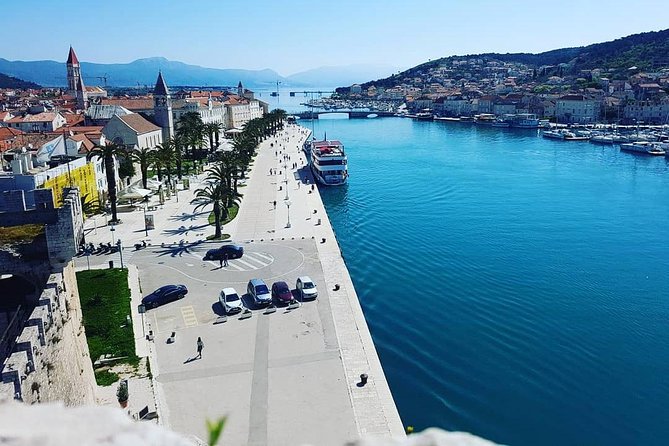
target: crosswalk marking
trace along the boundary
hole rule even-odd
[[[194,308],[191,306],[184,306],[180,308],[184,322],[187,327],[197,326],[198,324],[197,318],[195,314]]]
[[[258,269],[259,268],[241,259],[236,259],[236,262],[242,263],[244,265],[255,270],[256,269]]]
[[[250,255],[247,255],[245,258],[248,260],[255,262],[261,265],[264,267],[269,265],[269,263],[265,263],[264,261],[259,260],[255,258]]]
[[[273,261],[273,258],[270,256],[263,254],[259,253],[255,252],[257,253],[251,253],[257,256],[262,258],[271,262]]]
[[[244,268],[241,267],[235,264],[231,261],[229,261],[227,265],[239,271],[245,271]]]

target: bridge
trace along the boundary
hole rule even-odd
[[[298,113],[294,113],[293,116],[295,116],[302,120],[319,119],[319,115],[332,114],[348,114],[349,119],[362,119],[370,117],[391,117],[395,116],[395,112],[377,111],[364,111],[342,110],[328,110],[324,111],[309,111]]]

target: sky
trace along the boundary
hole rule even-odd
[[[607,1],[573,0],[537,1],[491,0],[238,0],[115,0],[99,1],[67,0],[0,0],[3,34],[0,57],[10,60],[65,60],[69,45],[74,47],[81,61],[104,63],[126,63],[140,58],[160,56],[187,63],[216,68],[273,69],[284,76],[317,67],[359,64],[379,64],[405,68],[439,57],[487,52],[538,52],[611,40],[631,34],[669,28],[669,9],[663,0]]]

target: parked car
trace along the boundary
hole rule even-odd
[[[204,260],[223,260],[227,254],[228,260],[237,259],[242,257],[244,252],[243,247],[233,244],[228,245],[224,245],[219,248],[208,250],[205,255]]]
[[[293,299],[292,293],[286,282],[283,281],[273,282],[272,289],[272,296],[277,302],[282,303],[290,303]]]
[[[152,308],[180,299],[184,298],[188,291],[187,287],[184,285],[166,285],[149,294],[142,299],[142,303],[147,309]]]
[[[318,292],[316,287],[314,283],[309,276],[302,276],[297,279],[296,284],[296,288],[299,295],[302,299],[314,299],[318,296]]]
[[[245,308],[241,299],[234,288],[225,288],[220,292],[219,300],[224,309],[225,313],[230,315],[240,313]]]
[[[248,283],[247,290],[248,294],[253,298],[254,302],[257,306],[265,306],[271,304],[272,300],[272,297],[268,288],[264,281],[261,279],[251,279]]]

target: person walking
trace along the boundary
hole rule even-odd
[[[219,264],[221,269],[223,266],[223,261],[220,257],[219,260]]]
[[[273,201],[273,205],[274,211],[276,208],[276,204],[277,204],[276,200]]]
[[[201,359],[202,357],[202,351],[204,347],[204,344],[201,338],[202,337],[198,337],[197,342],[197,347],[198,359]]]
[[[224,266],[229,266],[228,263],[228,255],[226,252],[224,255]]]

